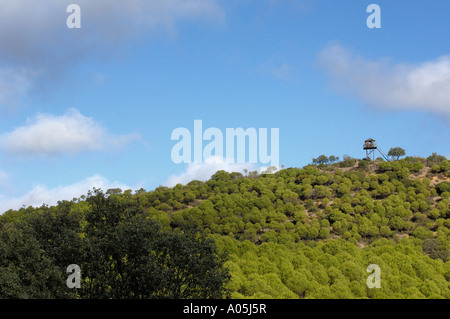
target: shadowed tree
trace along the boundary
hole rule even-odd
[[[193,234],[184,234],[180,232],[170,232],[162,229],[161,225],[154,220],[145,218],[142,212],[137,205],[129,201],[122,201],[120,196],[111,195],[107,197],[98,189],[87,198],[91,208],[86,217],[88,224],[85,231],[83,258],[81,268],[83,279],[81,291],[82,298],[93,298],[97,299],[110,298],[130,299],[149,298],[173,298],[177,299],[190,298],[222,298],[226,293],[225,285],[229,278],[227,272],[222,266],[223,260],[217,256],[215,247],[211,241]]]
[[[42,299],[55,298],[55,286],[62,286],[63,282],[60,281],[61,275],[58,270],[40,247],[38,241],[33,237],[31,228],[25,224],[16,225],[8,224],[0,227],[0,299],[28,299],[37,298]]]

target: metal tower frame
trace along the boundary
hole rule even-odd
[[[375,140],[371,138],[370,138],[366,140],[363,145],[363,148],[366,152],[366,158],[370,160],[371,158],[370,156],[372,155],[372,159],[374,162],[375,158],[375,150],[379,150],[378,151],[386,161],[389,161],[389,159],[385,154],[377,145],[375,142]]]

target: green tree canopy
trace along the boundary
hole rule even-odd
[[[395,148],[391,148],[388,153],[388,156],[391,156],[393,159],[398,160],[400,157],[405,155],[406,154],[404,149],[400,147],[393,147]]]

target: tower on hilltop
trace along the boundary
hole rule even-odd
[[[371,138],[370,138],[364,141],[363,148],[366,152],[366,158],[369,160],[375,160],[375,150],[379,150],[377,151],[382,155],[385,160],[389,161],[388,157],[385,155],[377,145],[375,142],[375,140]],[[372,159],[371,157],[372,155]]]

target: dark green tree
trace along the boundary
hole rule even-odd
[[[220,298],[226,295],[225,285],[228,280],[228,273],[222,266],[223,260],[217,256],[215,247],[211,241],[193,234],[186,234],[163,230],[160,224],[154,220],[145,218],[137,205],[129,202],[121,202],[120,197],[111,195],[107,198],[101,191],[97,190],[88,197],[91,208],[86,217],[88,224],[85,231],[83,258],[80,266],[83,278],[82,286],[80,294],[82,298],[93,298],[97,299],[108,298],[128,299],[149,298],[174,298],[178,299],[187,298]]]
[[[330,155],[328,159],[331,165],[332,164],[335,162],[339,161],[339,157],[337,157],[333,155],[331,155],[331,157]]]
[[[395,148],[391,148],[388,153],[389,154],[387,155],[392,157],[392,159],[398,160],[400,157],[406,155],[405,150],[400,147],[393,147]]]
[[[427,156],[426,162],[427,160],[427,165],[431,167],[431,166],[436,164],[438,165],[442,164],[440,163],[447,160],[446,157],[445,157],[441,155],[436,154],[438,153],[433,152],[428,158]]]
[[[34,298],[45,299],[59,297],[53,292],[66,283],[61,282],[61,274],[44,252],[39,245],[38,241],[32,236],[32,231],[28,225],[23,223],[16,225],[8,224],[1,227],[0,232],[0,299],[30,299]]]
[[[321,155],[317,158],[314,158],[313,160],[313,164],[325,164],[329,163],[329,158],[325,155]]]
[[[444,244],[438,239],[425,239],[422,244],[423,252],[429,255],[431,258],[436,259],[442,259],[445,263],[450,255],[450,250],[446,248]]]
[[[39,208],[38,212],[29,216],[27,220],[27,225],[29,226],[33,236],[38,243],[40,248],[44,251],[47,258],[51,261],[52,267],[56,268],[59,275],[58,284],[53,287],[52,295],[56,298],[72,298],[76,296],[76,291],[67,288],[66,282],[67,278],[67,267],[72,264],[76,264],[80,259],[82,247],[81,232],[82,232],[81,223],[83,217],[81,213],[71,213],[72,203],[65,201],[59,202],[58,206],[49,208],[44,206]]]
[[[440,195],[445,192],[450,192],[450,182],[448,182],[444,181],[436,185],[436,190],[439,195]]]

